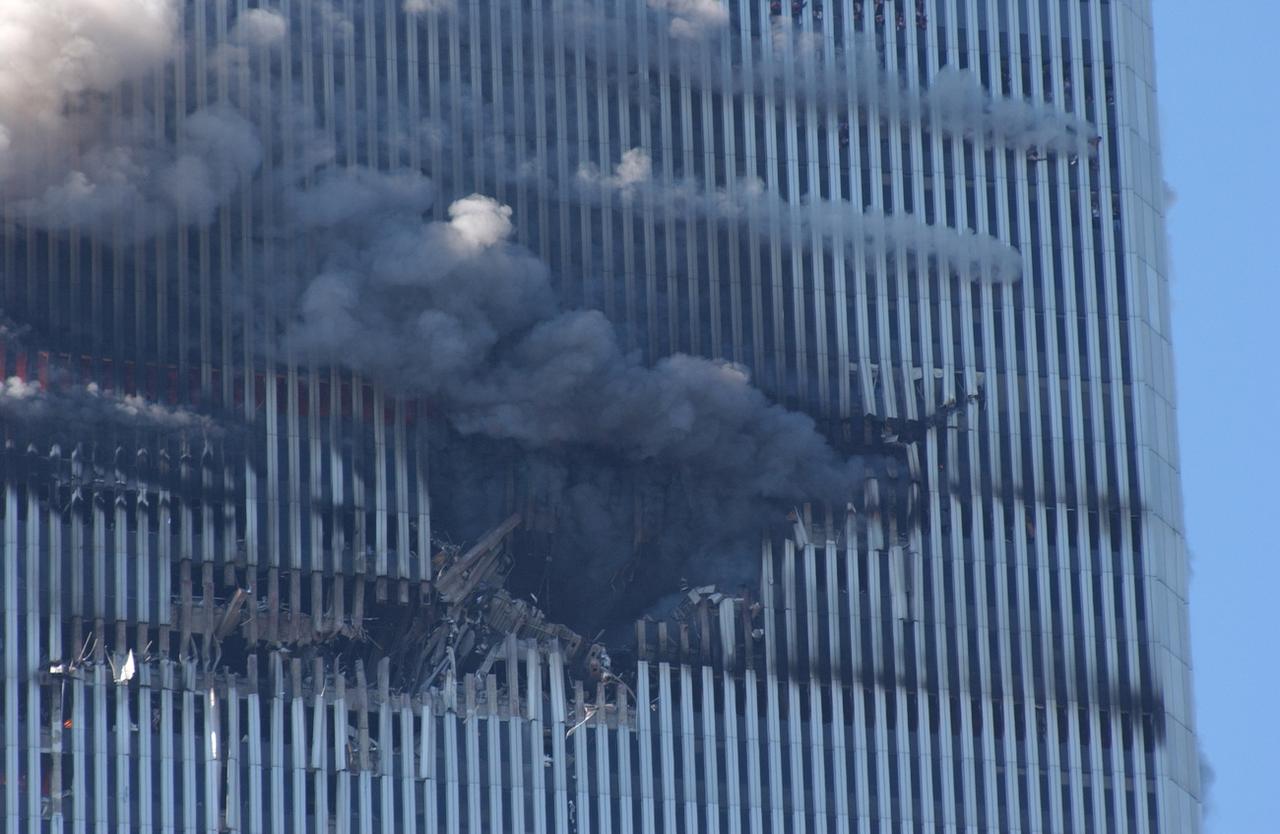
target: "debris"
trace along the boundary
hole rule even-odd
[[[239,614],[249,595],[244,589],[237,588],[213,634],[215,641],[222,641],[239,626]]]
[[[429,687],[446,668],[484,676],[502,655],[507,636],[544,643],[557,642],[569,663],[583,662],[588,673],[598,680],[609,674],[609,655],[602,645],[594,643],[583,652],[586,642],[582,636],[561,624],[549,622],[534,597],[532,602],[513,597],[503,585],[514,564],[508,549],[509,539],[522,521],[520,514],[513,514],[461,555],[444,552],[437,554],[436,603],[435,619],[426,638],[420,667],[431,671],[420,686]]]
[[[801,515],[797,509],[793,509],[787,516],[788,520],[793,523],[795,541],[797,546],[802,548],[808,545],[810,540],[806,527]]]
[[[118,685],[122,685],[128,683],[134,676],[136,672],[136,665],[134,652],[130,649],[127,653],[122,663],[118,669],[111,663],[114,682]]]

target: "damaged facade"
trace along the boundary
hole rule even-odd
[[[228,101],[262,117],[262,167],[204,221],[136,236],[128,213],[93,231],[39,223],[14,199],[0,202],[0,380],[17,380],[0,406],[0,662],[0,815],[5,831],[653,832],[1030,831],[1198,832],[1200,791],[1192,709],[1159,168],[1148,0],[847,0],[780,6],[767,0],[405,3],[391,0],[184,0],[179,58],[104,95],[108,109],[179,145],[191,113]],[[543,260],[566,307],[600,309],[647,364],[676,353],[731,361],[774,400],[811,415],[838,453],[864,463],[839,502],[817,495],[738,506],[677,465],[655,473],[528,463],[509,445],[451,459],[467,430],[449,426],[441,400],[406,394],[361,366],[303,361],[278,334],[294,319],[286,276],[319,256],[275,237],[291,207],[278,185],[293,178],[318,136],[340,169],[427,171],[440,194],[430,216],[475,192],[508,205],[518,241]],[[946,67],[972,73],[993,98],[926,119],[907,103]],[[803,212],[820,201],[919,220],[920,229],[877,221],[843,239]],[[1065,117],[1033,126],[1008,100],[1074,114],[1099,132],[1086,137]],[[985,280],[1012,249],[1022,281]],[[140,406],[103,401],[98,388],[159,406],[131,424]],[[816,54],[846,74],[837,84],[811,69]],[[248,12],[261,6],[283,19],[279,32]],[[33,382],[60,408],[33,411]],[[643,177],[617,160],[644,148]],[[859,53],[888,80],[865,85]],[[962,230],[959,244],[927,229]]]

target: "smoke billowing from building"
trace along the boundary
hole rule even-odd
[[[668,16],[670,20],[668,26],[671,36],[676,39],[698,41],[727,27],[729,23],[729,10],[720,0],[648,0],[649,7]]]
[[[39,433],[89,432],[98,429],[123,429],[164,434],[182,432],[197,436],[219,436],[224,430],[210,418],[183,408],[165,406],[136,395],[121,394],[103,390],[95,383],[47,387],[39,382],[12,377],[0,382],[0,418],[27,426]]]
[[[271,47],[281,42],[288,33],[288,21],[279,13],[269,9],[258,8],[247,10],[237,16],[230,34],[230,45],[234,47],[259,48]]]
[[[679,14],[669,25],[674,38],[667,51],[637,39],[639,34],[664,27],[662,16],[643,22],[569,0],[561,17],[567,30],[583,40],[597,62],[612,68],[620,82],[632,73],[632,61],[649,71],[659,68],[663,59],[676,61],[682,74],[696,87],[738,97],[785,100],[819,107],[850,122],[859,109],[889,120],[924,124],[946,133],[982,139],[996,146],[1047,153],[1088,154],[1097,132],[1086,120],[1044,103],[992,96],[973,73],[948,66],[926,81],[923,89],[910,89],[882,72],[880,57],[866,45],[829,46],[818,31],[804,32],[787,16],[773,17],[768,35],[735,44],[738,34],[722,25],[713,25],[719,3],[666,0],[649,3],[652,10],[673,12],[675,7],[693,6],[707,9],[698,26],[687,25]],[[724,55],[729,55],[730,71],[722,69]]]
[[[264,110],[257,98],[281,82],[251,69],[248,55],[280,44],[291,23],[273,9],[249,9],[236,16],[226,40],[210,55],[208,77],[193,79],[193,87],[220,87],[246,94],[188,107],[177,129],[166,126],[165,117],[173,103],[156,97],[156,73],[185,63],[192,45],[177,37],[181,3],[171,0],[49,0],[16,0],[0,9],[0,48],[5,66],[0,78],[0,200],[9,219],[30,228],[83,234],[113,245],[145,241],[175,228],[209,226],[219,209],[258,174],[267,148],[263,135]],[[336,14],[324,3],[316,5],[316,17],[332,24]]]
[[[1169,407],[1167,340],[1141,338],[1162,300],[1159,195],[1149,200],[1152,100],[1143,61],[1148,3],[993,3],[728,0],[66,0],[0,3],[0,306],[21,325],[0,322],[0,643],[5,649],[0,736],[0,816],[21,827],[148,828],[498,831],[677,828],[902,828],[943,819],[965,829],[1160,830],[1195,816],[1183,631],[1153,627],[1185,613],[1173,439],[1158,428]],[[126,752],[137,767],[100,769]]]
[[[627,150],[611,175],[603,175],[590,164],[579,168],[577,187],[583,200],[598,202],[606,191],[635,206],[650,206],[682,216],[763,227],[784,221],[788,244],[800,247],[820,246],[830,251],[840,248],[851,255],[880,254],[901,250],[936,263],[940,271],[979,281],[1000,282],[1017,281],[1022,275],[1022,257],[1015,249],[993,237],[925,223],[908,215],[887,215],[871,210],[862,210],[850,203],[818,199],[794,204],[766,191],[758,180],[745,181],[734,191],[708,191],[691,182],[662,183],[654,178],[652,160],[641,147]]]
[[[455,0],[404,0],[403,7],[408,14],[438,13],[452,11],[455,7]]]
[[[280,301],[279,348],[307,360],[349,368],[404,396],[426,398],[459,437],[511,444],[527,453],[566,454],[579,462],[571,470],[592,483],[640,468],[659,481],[678,472],[689,490],[711,490],[749,507],[762,500],[847,499],[881,463],[846,459],[834,451],[811,418],[769,401],[740,366],[676,353],[650,364],[623,347],[613,324],[599,311],[565,309],[556,297],[548,264],[512,240],[518,219],[509,207],[478,193],[441,206],[427,171],[336,166],[331,141],[301,106],[295,113],[273,114],[234,97],[190,111],[176,137],[148,130],[147,106],[123,119],[108,111],[103,95],[178,55],[174,4],[64,3],[20,3],[6,10],[7,31],[26,34],[14,40],[21,83],[0,91],[0,121],[7,141],[2,194],[18,222],[53,231],[75,228],[116,242],[145,239],[173,226],[204,226],[259,170],[286,123],[309,150],[274,170],[269,184],[284,214],[269,231],[277,251],[293,251],[297,274],[281,274],[267,291]],[[769,225],[787,216],[791,245],[842,248],[850,257],[903,250],[967,279],[1016,280],[1022,272],[1019,253],[993,239],[823,200],[795,204],[765,191],[757,179],[742,179],[732,191],[709,191],[691,183],[656,177],[647,149],[634,147],[608,176],[583,163],[567,194],[589,205],[609,195],[713,222]],[[859,106],[879,107],[894,118],[934,120],[948,128],[1048,148],[1083,136],[1076,124],[1020,102],[996,103],[964,75],[944,73],[924,95],[891,87],[873,67],[853,69],[843,56],[829,56],[788,27],[775,26],[766,58],[729,80],[685,61],[695,83],[723,91],[765,93],[782,80],[823,106],[850,111]],[[279,80],[255,73],[252,55],[272,50],[297,23],[259,8],[238,16],[210,64],[255,96]],[[691,49],[727,49],[727,8],[715,0],[649,0],[650,25]],[[584,27],[628,55],[622,19],[583,7],[563,18],[568,28]],[[116,406],[93,391],[64,404],[159,423],[160,414]],[[408,0],[407,13],[450,13],[452,3]],[[346,25],[326,3],[314,16],[321,27]],[[28,411],[49,405],[51,393],[21,399]],[[274,89],[271,100],[291,101],[290,89]],[[548,193],[558,184],[534,177]]]
[[[134,3],[87,0],[9,0],[0,11],[0,52],[4,62],[0,80],[0,184],[7,199],[20,190],[35,192],[47,177],[58,181],[75,171],[63,168],[86,145],[98,140],[94,131],[110,119],[102,110],[100,97],[123,83],[139,78],[173,56],[177,49],[177,5],[171,0],[140,0]]]
[[[613,326],[600,312],[560,310],[544,263],[512,241],[512,209],[478,194],[451,203],[447,221],[422,221],[430,191],[424,182],[360,170],[330,172],[315,187],[296,193],[298,232],[320,253],[321,271],[304,291],[290,335],[291,346],[323,362],[344,364],[401,392],[433,401],[460,433],[514,441],[529,449],[575,446],[598,449],[630,461],[690,468],[705,479],[759,497],[800,499],[807,495],[841,499],[850,485],[850,465],[839,460],[808,417],[769,402],[739,367],[688,356],[669,356],[650,368],[623,349]]]
[[[176,41],[177,4],[169,0],[145,0],[135,3],[88,0],[15,0],[0,11],[0,36],[6,70],[0,78],[0,194],[11,216],[23,223],[52,230],[75,230],[106,238],[142,240],[174,224],[207,224],[218,207],[251,178],[261,162],[263,147],[251,119],[227,106],[210,106],[191,112],[174,139],[157,135],[145,109],[127,119],[109,111],[107,95],[142,78],[180,53],[182,45]],[[281,35],[279,17],[260,11],[237,23],[237,36],[246,44]]]
[[[446,220],[424,220],[433,192],[425,177],[357,169],[327,170],[290,195],[290,238],[320,266],[303,291],[285,341],[288,348],[319,363],[343,365],[406,396],[424,398],[450,424],[450,439],[434,452],[450,493],[472,496],[440,504],[444,527],[480,532],[494,520],[475,509],[501,504],[500,485],[512,460],[524,458],[522,478],[554,506],[559,573],[556,615],[581,628],[595,628],[637,615],[680,576],[736,573],[716,552],[750,552],[752,534],[772,501],[829,500],[843,505],[866,477],[884,472],[882,458],[844,458],[834,451],[810,417],[769,401],[738,365],[677,354],[648,365],[622,347],[616,328],[599,311],[561,309],[546,264],[513,241],[513,210],[488,197],[473,195],[450,203]],[[666,579],[653,588],[610,584],[610,576],[641,552]],[[660,522],[650,525],[651,546],[636,546],[636,502],[646,503]]]

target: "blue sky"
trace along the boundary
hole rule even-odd
[[[1199,732],[1215,775],[1209,798],[1208,834],[1275,834],[1280,831],[1280,531],[1280,258],[1280,74],[1280,4],[1273,0],[1237,0],[1224,4],[1192,0],[1153,0],[1165,175],[1178,197],[1170,212],[1173,316],[1186,521],[1192,553],[1191,616]]]

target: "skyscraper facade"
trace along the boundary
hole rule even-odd
[[[1158,130],[1149,0],[157,0],[66,39],[86,72],[31,118],[0,91],[0,413],[4,434],[0,552],[0,804],[6,832],[163,830],[488,832],[1199,831],[1200,785],[1193,713]],[[568,456],[593,424],[592,458],[657,460],[665,481],[525,464],[522,453]],[[803,413],[847,467],[836,489],[827,482]],[[644,430],[692,403],[680,442]],[[704,426],[741,414],[744,427],[722,448]],[[455,460],[450,448],[479,439],[499,445]],[[8,21],[54,39],[31,10]]]

